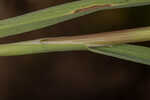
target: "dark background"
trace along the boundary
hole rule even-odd
[[[84,52],[75,51],[77,52],[63,52],[55,53],[39,54],[22,56],[12,57],[0,57],[0,100],[51,100],[67,100],[65,99],[74,100],[134,100],[150,100],[150,72],[148,66],[118,59],[102,55],[99,55],[85,51]],[[35,39],[43,37],[66,36],[73,35],[86,34],[90,34],[98,32],[110,31],[114,30],[144,26],[150,25],[150,13],[149,15],[150,6],[145,6],[143,7],[130,8],[122,9],[118,9],[105,11],[101,11],[93,14],[68,21],[49,27],[35,31],[29,32],[22,35],[14,36],[6,38],[0,39],[0,43],[4,43]],[[74,0],[0,0],[0,19],[4,19],[12,17],[33,11],[67,2],[76,1]],[[146,42],[138,44],[141,45],[149,46],[149,42]]]

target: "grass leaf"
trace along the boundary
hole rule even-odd
[[[105,47],[97,47],[89,48],[89,52],[90,51],[97,53],[106,55],[122,59],[132,61],[138,63],[149,65],[150,65],[150,48],[148,47],[140,46],[125,44],[121,44],[123,45],[116,45]]]
[[[2,20],[0,22],[0,37],[10,36],[12,35],[21,34],[21,33],[30,31],[42,28],[53,25],[58,23],[85,15],[98,11],[109,9],[119,8],[130,7],[140,6],[144,5],[148,5],[150,4],[150,0],[79,0],[81,1],[77,1],[69,3],[68,3],[54,7],[52,7],[45,9],[37,11],[20,16],[8,19]]]

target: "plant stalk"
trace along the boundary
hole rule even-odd
[[[108,46],[116,44],[122,44],[127,43],[138,42],[149,41],[150,39],[150,27],[143,27],[145,28],[140,28],[124,30],[119,31],[107,32],[97,34],[89,35],[65,37],[47,38],[39,39],[30,41],[18,42],[19,43],[1,44],[0,47],[0,56],[14,56],[19,55],[32,54],[50,52],[64,51],[83,50],[88,50],[88,47],[95,47],[104,46]]]

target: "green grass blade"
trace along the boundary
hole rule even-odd
[[[8,19],[2,20],[0,22],[0,37],[2,37],[19,34],[30,31],[42,28],[53,25],[58,23],[85,15],[98,11],[109,9],[119,8],[130,7],[146,5],[148,5],[150,4],[150,0],[81,0],[79,1],[73,2],[61,5],[54,7],[52,7],[38,11],[27,14],[20,16]]]
[[[132,61],[138,63],[149,65],[150,65],[150,48],[148,47],[140,46],[125,44],[121,44],[123,45],[115,45],[107,47],[97,47],[89,48],[89,51],[95,52],[96,53],[103,54],[105,55],[114,57],[126,60]]]

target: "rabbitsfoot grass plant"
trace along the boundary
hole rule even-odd
[[[0,56],[15,56],[31,54],[45,53],[48,52],[71,51],[75,50],[82,51],[80,50],[89,51],[95,53],[102,54],[110,56],[135,62],[150,65],[150,48],[148,47],[126,44],[127,43],[133,43],[138,42],[149,41],[150,39],[150,25],[149,27],[145,27],[132,29],[128,29],[109,32],[100,33],[96,33],[91,35],[73,36],[49,38],[45,38],[27,41],[18,42],[18,43],[1,44],[0,47]],[[133,7],[148,5],[150,5],[150,0],[81,0],[77,1],[60,5],[37,11],[20,16],[3,20],[0,21],[0,36],[1,38],[9,36],[15,35],[34,30],[40,29],[45,27],[54,25],[71,19],[90,14],[95,12],[104,10],[113,9]]]

